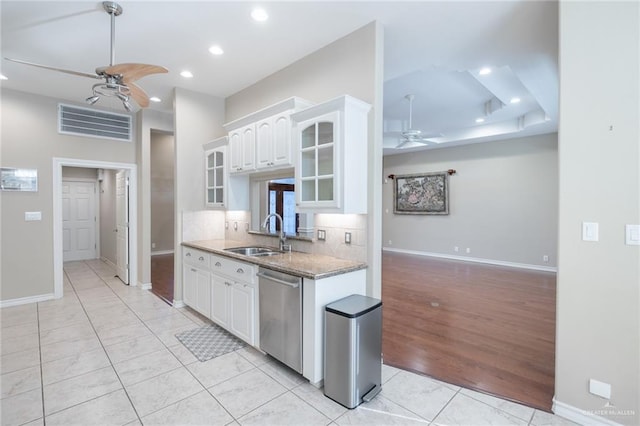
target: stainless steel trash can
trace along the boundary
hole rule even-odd
[[[369,401],[381,391],[382,315],[382,302],[377,299],[360,295],[352,295],[329,304],[325,308],[324,394],[333,400],[348,408],[354,408],[364,401]]]

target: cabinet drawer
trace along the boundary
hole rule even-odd
[[[183,250],[183,262],[205,268],[209,268],[210,255],[206,252],[199,250],[191,248],[185,247]]]
[[[253,284],[255,282],[256,270],[254,265],[215,255],[211,255],[210,258],[211,268],[212,272],[222,274],[231,278],[236,281]]]

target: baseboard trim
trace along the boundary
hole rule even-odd
[[[110,260],[104,257],[99,258],[104,262],[108,264],[111,267],[115,269],[117,269],[117,265],[115,264]]]
[[[165,250],[161,251],[155,251],[151,252],[151,256],[162,255],[170,254],[174,254],[174,250]]]
[[[175,308],[184,308],[182,307],[188,306],[181,300],[176,300],[174,299],[172,306]]]
[[[141,283],[140,287],[141,287],[142,290],[151,290],[152,288],[152,283]]]
[[[428,257],[440,258],[452,260],[456,260],[470,262],[487,264],[524,269],[557,273],[557,267],[548,267],[544,266],[511,262],[489,259],[477,258],[436,253],[402,249],[387,247],[383,247],[383,251],[417,255]]]
[[[611,413],[615,413],[616,411],[615,407],[604,407],[600,409],[587,411],[556,400],[554,396],[552,403],[552,411],[557,415],[572,421],[581,425],[592,425],[596,424],[599,425],[622,426],[621,424],[593,413],[598,413],[607,411],[611,411]]]
[[[42,302],[55,299],[54,293],[45,294],[41,295],[25,297],[13,299],[4,300],[0,301],[0,308],[4,308],[14,306],[22,305],[31,303]]]

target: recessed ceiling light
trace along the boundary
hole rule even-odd
[[[181,72],[180,75],[185,78],[192,78],[193,76],[193,75],[190,71],[186,70],[185,70]]]
[[[161,102],[161,99],[155,96],[151,97],[148,99],[153,102]]]
[[[480,68],[479,75],[487,75],[491,73],[492,71],[492,69],[488,67],[485,67],[481,69]]]
[[[209,52],[214,55],[221,55],[225,52],[223,50],[220,46],[216,45],[214,45],[209,48]]]
[[[474,121],[477,123],[482,123],[486,120],[483,118],[478,118]]]
[[[8,80],[8,79],[5,75],[1,74],[0,75],[0,80]]]
[[[515,97],[510,100],[511,105],[512,104],[516,104],[520,102],[521,100],[520,98],[516,97]]]
[[[259,8],[252,9],[251,16],[255,21],[259,22],[263,22],[267,20],[268,16],[267,12],[263,9]]]

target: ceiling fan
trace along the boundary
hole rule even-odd
[[[119,99],[127,111],[131,111],[132,107],[129,101],[130,97],[142,108],[149,106],[149,97],[134,81],[151,74],[164,73],[169,72],[165,67],[154,65],[135,63],[114,64],[115,60],[115,17],[123,13],[122,7],[115,2],[105,1],[102,4],[105,11],[111,16],[110,65],[96,68],[95,74],[81,72],[53,67],[10,58],[5,59],[18,63],[61,72],[69,74],[103,80],[102,82],[94,84],[92,89],[93,95],[86,98],[86,102],[93,105],[102,97],[115,97]]]
[[[422,130],[414,129],[412,125],[412,106],[415,95],[411,94],[407,94],[405,97],[409,102],[409,112],[408,129],[401,132],[401,136],[399,144],[394,148],[406,148],[416,146],[413,144],[417,143],[426,145],[430,143],[438,143],[430,139],[442,136],[440,133],[425,135],[423,135]]]

